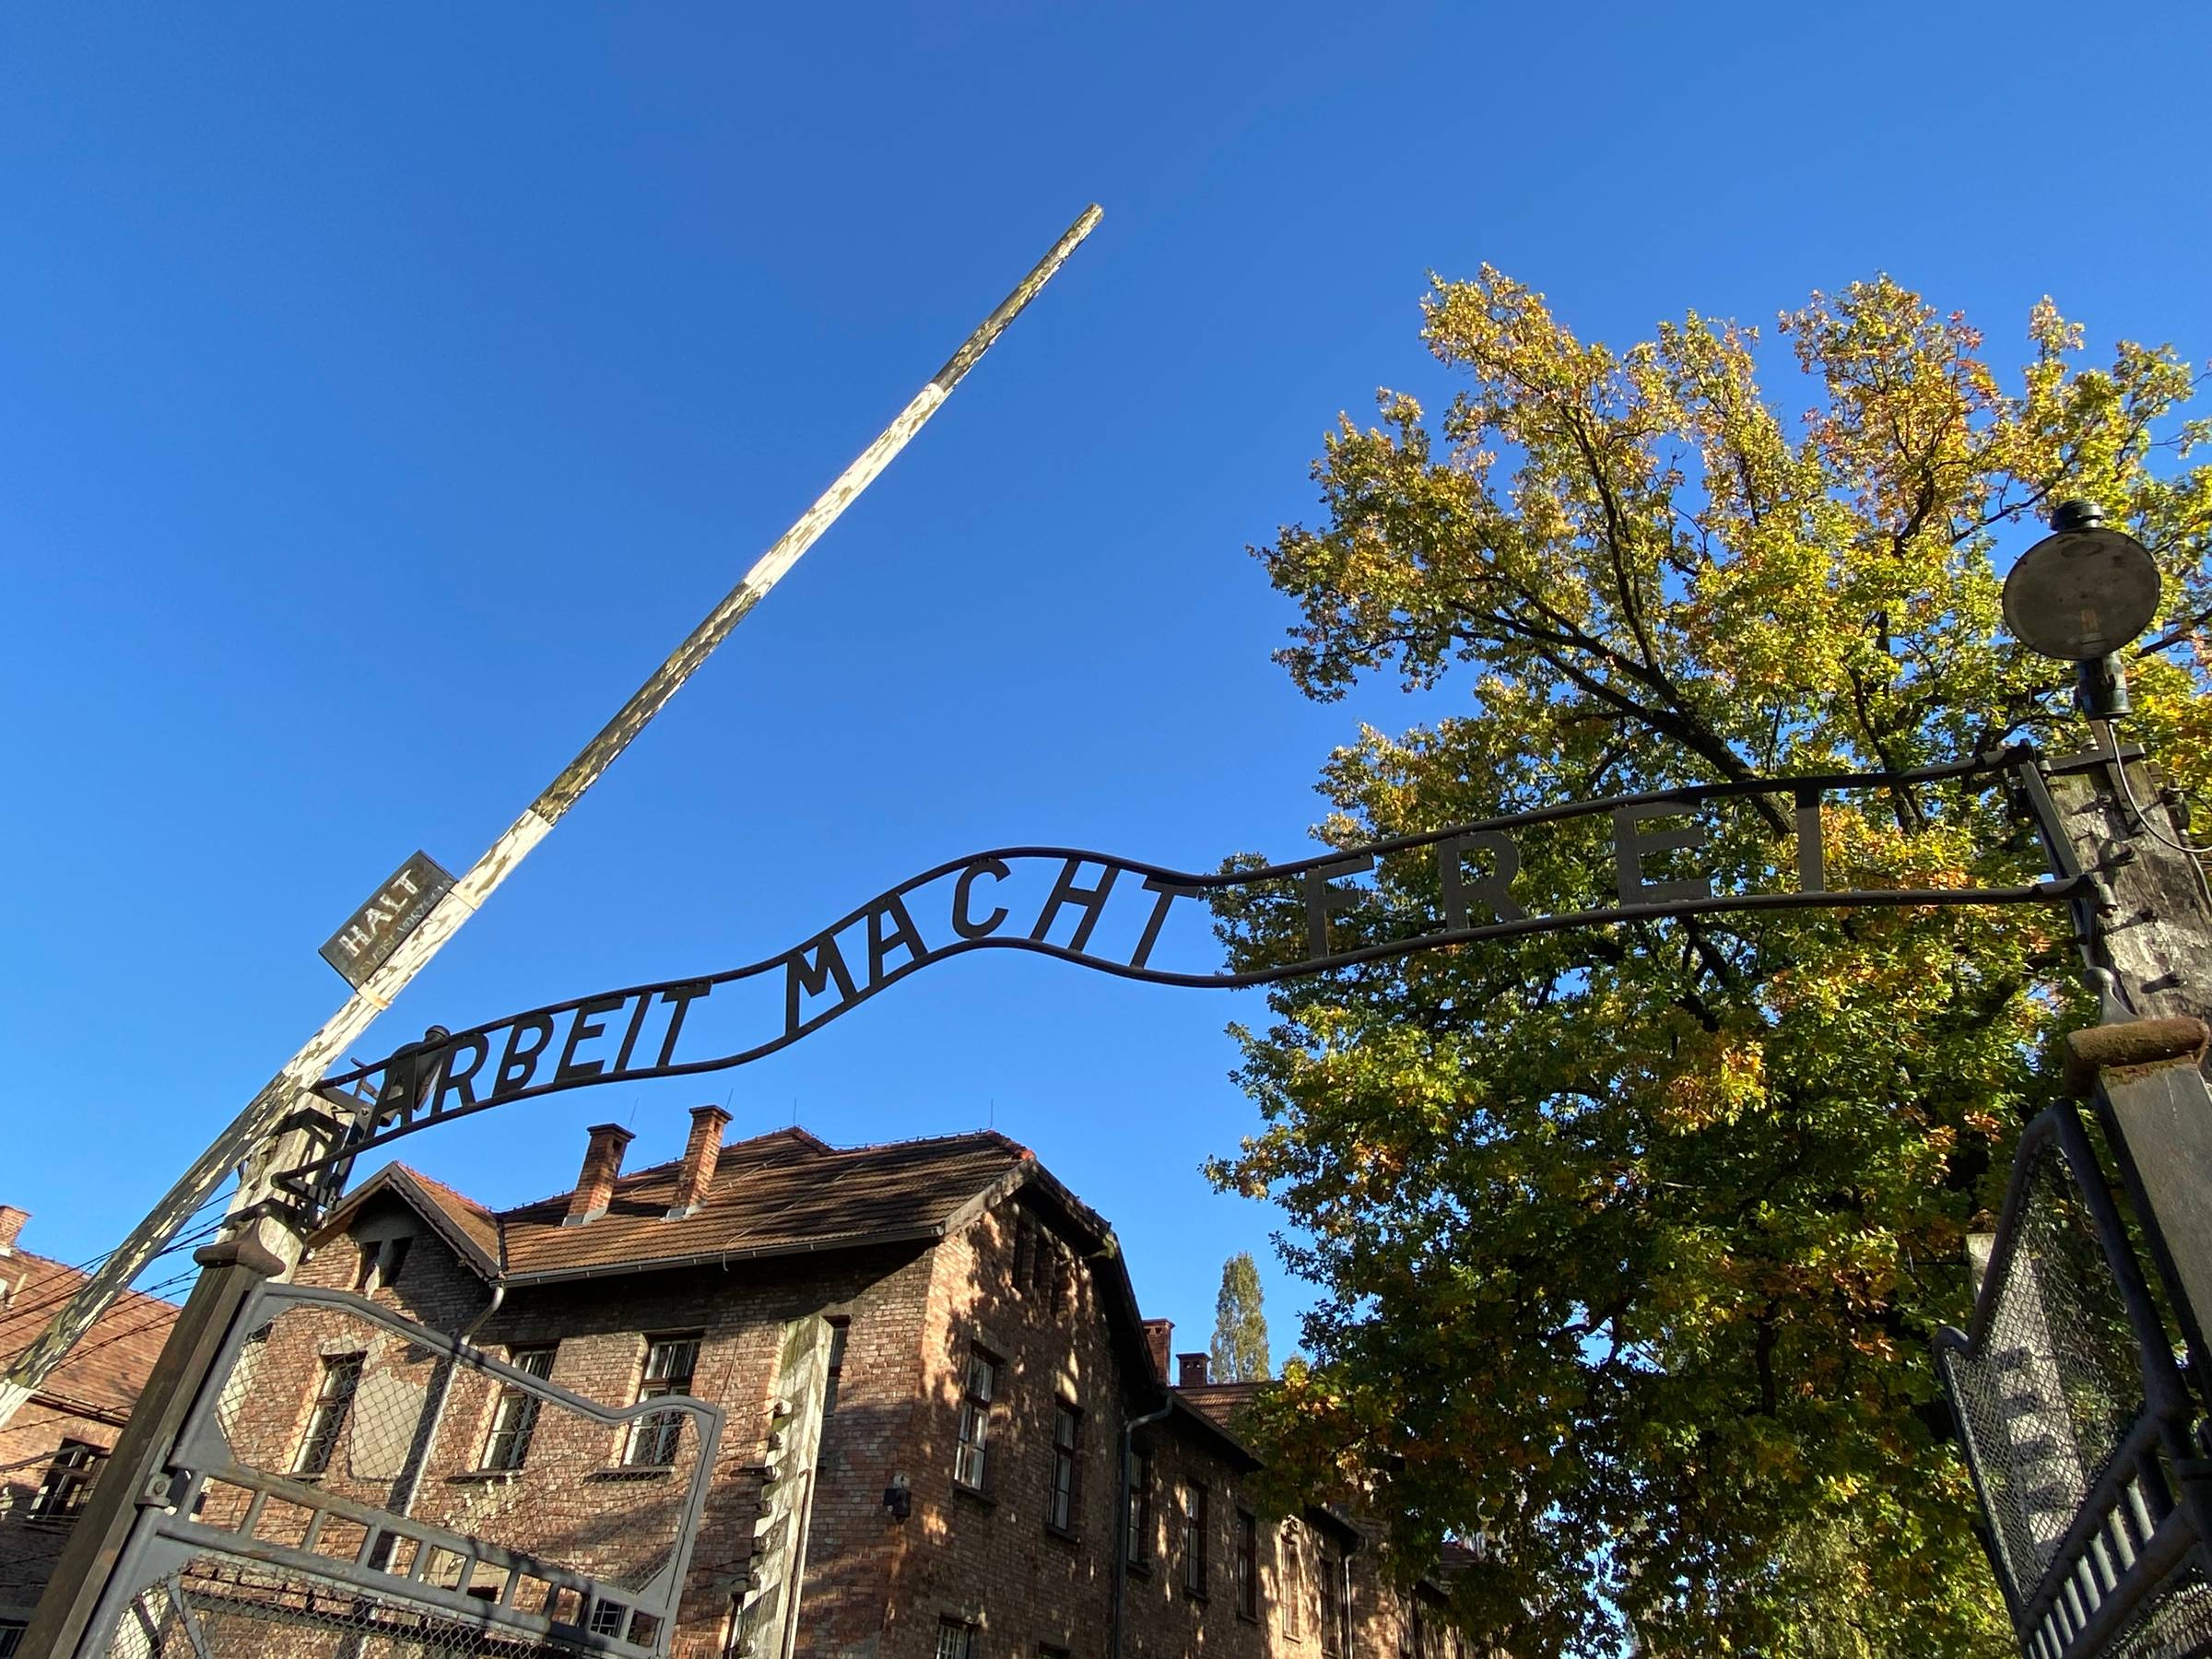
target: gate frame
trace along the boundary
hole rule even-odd
[[[512,1367],[458,1338],[415,1323],[351,1292],[264,1278],[238,1300],[207,1371],[146,1490],[134,1496],[137,1511],[83,1631],[70,1650],[88,1659],[103,1659],[133,1602],[164,1580],[178,1599],[177,1576],[186,1562],[211,1554],[282,1571],[476,1627],[488,1636],[628,1659],[660,1659],[668,1653],[725,1420],[723,1407],[689,1395],[659,1396],[625,1406],[611,1406]],[[359,1318],[465,1368],[594,1420],[615,1432],[643,1417],[679,1413],[694,1419],[699,1455],[676,1516],[671,1559],[641,1591],[630,1591],[546,1559],[331,1493],[285,1475],[239,1464],[219,1419],[219,1406],[250,1335],[292,1306],[324,1308]],[[312,1511],[311,1537],[324,1515],[364,1526],[365,1535],[352,1562],[251,1536],[265,1502],[270,1498]],[[512,1602],[524,1576],[577,1593],[584,1624],[603,1604],[623,1607],[625,1633],[638,1613],[656,1619],[653,1641],[643,1645],[513,1606]],[[193,1509],[211,1480],[253,1494],[238,1527],[216,1527],[193,1519]],[[462,1559],[461,1582],[453,1589],[422,1582],[433,1548]],[[479,1563],[505,1575],[500,1596],[491,1602],[466,1594]],[[405,1575],[368,1564],[378,1556],[390,1559],[400,1538],[417,1544],[409,1571]],[[197,1653],[202,1645],[186,1610],[187,1632]]]

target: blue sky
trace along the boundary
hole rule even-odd
[[[1415,338],[1425,274],[1495,265],[1538,288],[1584,334],[1624,342],[1687,308],[1752,321],[1883,268],[1979,321],[2006,362],[2043,292],[2091,327],[2212,355],[2201,110],[2212,13],[2183,6],[1220,6],[93,8],[15,9],[0,26],[0,689],[8,714],[0,1199],[35,1211],[27,1244],[74,1260],[111,1244],[342,995],[314,948],[411,849],[463,869],[1089,200],[1105,223],[931,426],[378,1026],[359,1052],[601,988],[733,966],[782,949],[905,875],[975,847],[1056,840],[1202,869],[1233,850],[1304,853],[1318,766],[1362,717],[1395,728],[1455,706],[1464,691],[1307,705],[1267,659],[1290,618],[1243,549],[1312,510],[1307,464],[1340,409],[1366,418],[1377,385],[1447,394]],[[931,970],[783,1053],[726,1077],[552,1096],[404,1143],[407,1159],[496,1204],[569,1185],[591,1122],[632,1122],[634,1166],[680,1150],[688,1106],[727,1099],[741,1131],[797,1122],[839,1143],[995,1126],[1021,1139],[1119,1228],[1144,1305],[1203,1345],[1224,1255],[1261,1253],[1280,1357],[1305,1294],[1266,1259],[1273,1211],[1209,1191],[1197,1166],[1255,1127],[1222,1025],[1264,1016],[1258,995],[1161,990],[988,952]]]

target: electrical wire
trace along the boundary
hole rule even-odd
[[[62,1287],[51,1287],[28,1301],[12,1303],[0,1311],[0,1327],[15,1324],[18,1321],[62,1307],[82,1290],[84,1277]],[[147,1260],[148,1264],[192,1246],[219,1231],[227,1218],[220,1217],[182,1234]],[[121,1248],[120,1244],[83,1265],[61,1265],[65,1274],[87,1276]],[[184,1218],[187,1222],[228,1194],[207,1201]],[[138,1295],[152,1294],[140,1288]]]
[[[2208,883],[2201,860],[2212,856],[2212,848],[2193,847],[2161,831],[2151,816],[2137,801],[2128,781],[2125,761],[2115,761],[2112,769],[2118,781],[2120,792],[2127,806],[2153,839],[2171,849],[2187,855],[2200,894],[2208,910],[2212,910],[2212,883]]]

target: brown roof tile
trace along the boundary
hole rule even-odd
[[[1253,1381],[1214,1383],[1176,1389],[1177,1394],[1191,1406],[1224,1427],[1230,1427],[1237,1413],[1253,1400],[1265,1384]]]
[[[391,1169],[414,1183],[462,1236],[482,1252],[487,1262],[495,1271],[502,1261],[498,1218],[488,1208],[406,1164],[394,1164]]]
[[[126,1414],[135,1402],[179,1312],[175,1303],[128,1290],[123,1294],[45,1381],[38,1393],[60,1402],[88,1406],[101,1413]],[[0,1366],[10,1364],[43,1330],[65,1299],[86,1282],[88,1276],[75,1267],[19,1250],[0,1259],[0,1284],[14,1286],[5,1312],[0,1313]]]
[[[568,1194],[501,1212],[496,1218],[509,1277],[530,1278],[719,1255],[776,1254],[830,1245],[935,1237],[966,1207],[994,1190],[1034,1155],[1006,1137],[990,1132],[837,1150],[803,1131],[782,1130],[724,1146],[711,1186],[700,1209],[680,1220],[668,1220],[681,1163],[673,1161],[618,1179],[606,1214],[579,1227],[563,1226]]]

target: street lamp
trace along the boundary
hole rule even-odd
[[[2077,700],[2084,715],[2098,720],[2130,712],[2124,669],[2117,654],[2156,618],[2160,597],[2160,573],[2147,550],[2131,535],[2104,526],[2102,508],[2084,500],[2060,502],[2050,518],[2053,532],[2022,555],[2006,579],[2002,599],[2005,619],[2014,634],[2038,653],[2077,663]]]

